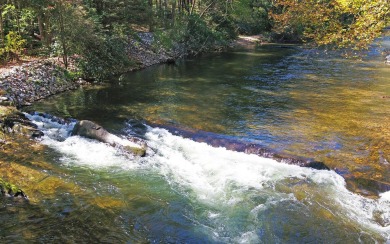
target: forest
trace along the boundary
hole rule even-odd
[[[77,64],[85,74],[90,75],[120,69],[131,64],[131,59],[124,51],[129,39],[136,38],[135,33],[142,31],[154,32],[156,48],[173,48],[179,45],[184,46],[186,54],[195,54],[227,45],[240,34],[262,34],[275,42],[300,42],[331,47],[365,49],[382,31],[389,23],[389,0],[364,1],[366,0],[244,0],[240,1],[226,0],[68,0],[0,0],[0,62],[4,64],[18,59],[23,56],[53,57],[61,57],[64,66],[68,67],[69,57],[77,57]]]
[[[0,243],[390,243],[390,5],[389,0],[0,0]]]

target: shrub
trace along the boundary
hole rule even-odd
[[[0,48],[0,60],[4,62],[7,62],[18,58],[25,45],[26,41],[18,34],[16,32],[10,31],[5,37],[5,44],[4,48]]]
[[[85,47],[81,51],[80,56],[77,60],[77,65],[81,70],[84,77],[88,79],[96,79],[101,80],[106,78],[111,75],[117,74],[125,71],[131,64],[131,63],[127,54],[124,50],[126,50],[126,42],[124,39],[114,36],[99,37],[95,36],[97,37],[86,40]]]
[[[182,16],[180,21],[177,21],[178,24],[172,29],[165,31],[156,32],[156,40],[155,44],[163,47],[164,48],[178,52],[182,55],[189,54],[194,55],[217,47],[226,45],[230,40],[236,37],[231,21],[223,16],[214,16],[206,20],[198,15],[196,14],[186,16]]]

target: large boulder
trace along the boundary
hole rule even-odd
[[[72,131],[72,135],[77,135],[107,143],[115,147],[119,147],[135,155],[140,156],[145,156],[146,152],[146,144],[144,143],[141,145],[126,139],[123,139],[117,136],[110,133],[101,126],[91,121],[87,120],[82,120],[77,122]]]

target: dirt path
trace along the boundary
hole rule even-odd
[[[267,39],[262,35],[246,36],[240,35],[236,41],[237,42],[235,42],[237,46],[245,47],[252,48],[250,47],[254,47],[257,45],[268,43]]]

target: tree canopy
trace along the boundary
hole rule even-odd
[[[212,47],[226,45],[239,34],[251,34],[270,33],[278,40],[313,42],[317,44],[360,49],[365,48],[374,40],[389,23],[390,0],[244,0],[240,1],[224,0],[27,0],[0,0],[0,62],[8,62],[24,54],[62,57],[64,65],[68,66],[69,56],[79,56],[79,64],[86,74],[96,76],[108,74],[129,64],[129,58],[124,51],[130,37],[137,31],[151,31],[155,32],[160,44],[168,46],[181,46],[189,53],[195,54]]]
[[[343,48],[366,49],[390,22],[390,4],[389,0],[304,0],[276,0],[271,16],[274,22],[274,31],[282,36],[307,41],[313,41],[319,45],[330,45]]]

